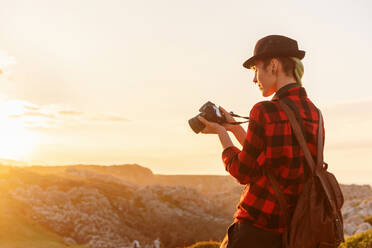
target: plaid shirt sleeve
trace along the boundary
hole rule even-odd
[[[260,108],[260,103],[256,103],[253,107],[250,112],[248,129],[247,130],[247,134],[243,146],[242,150],[241,150],[234,146],[231,146],[225,149],[222,153],[222,159],[225,166],[226,171],[230,173],[240,184],[248,184],[253,181],[259,172],[259,167],[264,163],[265,157],[264,149],[265,143],[265,135],[263,122],[264,122],[262,110]]]

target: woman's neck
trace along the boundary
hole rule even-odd
[[[287,85],[292,83],[296,83],[298,81],[292,77],[285,76],[283,75],[282,77],[278,77],[276,85],[276,89],[278,90],[283,87]]]

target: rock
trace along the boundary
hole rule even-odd
[[[155,248],[160,248],[160,242],[157,238],[154,242],[154,244]]]
[[[77,243],[73,238],[69,237],[64,237],[64,242],[69,245],[76,245]]]
[[[343,218],[346,219],[356,214],[356,209],[351,207],[350,207],[346,209],[343,209],[342,214],[343,214]]]
[[[364,222],[363,217],[357,214],[354,215],[350,217],[345,220],[346,223],[352,223],[356,225],[357,226],[363,223]]]
[[[132,244],[132,247],[135,248],[140,248],[141,246],[138,240],[134,240]]]
[[[351,200],[356,198],[359,199],[367,199],[372,197],[372,190],[370,185],[358,185],[353,184],[349,185],[340,185],[341,187],[341,189],[344,195],[345,200]]]
[[[344,233],[347,235],[351,235],[355,232],[356,228],[356,225],[352,223],[347,223],[349,224],[345,224],[344,227]]]
[[[360,216],[368,216],[368,209],[364,208],[363,208],[359,210],[358,213]]]
[[[363,232],[371,228],[372,228],[372,226],[368,223],[361,223],[363,224],[359,225],[357,231],[356,230],[355,234]]]

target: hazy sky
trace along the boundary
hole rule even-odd
[[[334,173],[345,183],[372,183],[372,82],[370,78],[372,51],[372,3],[368,1],[170,1],[126,1],[120,0],[91,1],[19,0],[7,1],[1,0],[0,17],[0,67],[3,73],[0,77],[0,157],[25,161],[31,164],[66,164],[85,163],[108,164],[139,163],[156,173],[173,174],[225,174],[221,158],[222,148],[216,135],[194,134],[188,125],[188,120],[197,114],[200,106],[209,100],[242,115],[248,115],[252,106],[258,101],[272,99],[262,97],[258,88],[252,83],[253,72],[242,68],[243,61],[251,56],[256,41],[266,35],[281,34],[298,40],[300,49],[305,50],[303,84],[311,100],[322,109],[325,121],[326,135],[325,159]]]

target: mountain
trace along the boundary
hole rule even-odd
[[[9,159],[0,158],[0,167],[1,165],[6,166],[8,165],[13,166],[26,166],[29,164],[27,163],[22,161]]]
[[[87,171],[94,172],[100,174],[110,175],[125,181],[131,182],[142,186],[147,185],[158,184],[170,186],[183,186],[195,189],[202,194],[206,194],[234,189],[237,185],[235,180],[231,176],[215,175],[167,175],[155,174],[148,168],[135,164],[124,164],[122,165],[103,166],[97,165],[79,165],[57,166],[28,166],[28,170],[42,174],[59,173],[64,173],[66,169],[72,171],[74,170],[83,173]]]

